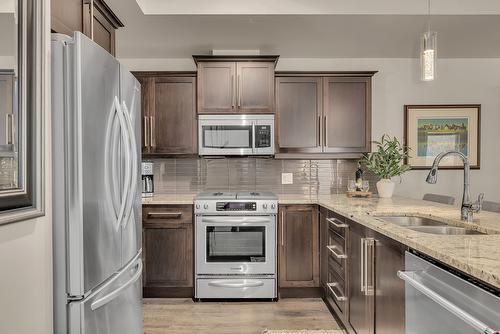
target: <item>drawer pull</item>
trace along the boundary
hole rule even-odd
[[[347,228],[348,226],[347,224],[343,223],[339,220],[335,218],[327,218],[326,220],[333,225],[338,228]]]
[[[326,246],[328,249],[336,258],[343,259],[347,258],[347,255],[339,253],[336,251],[337,247],[335,246]]]
[[[154,217],[163,216],[171,218],[172,217],[177,218],[182,216],[182,212],[150,212],[149,214],[148,212],[148,217]]]
[[[335,282],[333,283],[327,283],[327,286],[331,293],[337,301],[342,302],[347,300],[347,297],[343,296],[339,296],[334,290],[333,287],[337,288],[339,285],[339,284]]]

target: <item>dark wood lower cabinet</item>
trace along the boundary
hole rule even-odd
[[[362,225],[323,208],[320,208],[321,282],[324,293],[324,300],[336,317],[344,326],[349,334],[405,334],[405,289],[404,282],[397,277],[397,270],[404,270],[404,255],[407,247]]]
[[[313,288],[308,292],[301,295],[298,291],[296,296],[307,296],[316,292],[320,286],[319,277],[319,233],[318,214],[317,207],[313,205],[281,205],[279,211],[278,247],[279,249],[279,284],[281,295],[283,296],[287,295],[286,288]]]
[[[163,205],[143,206],[143,254],[144,266],[143,275],[144,297],[190,297],[194,296],[193,271],[194,266],[193,259],[193,230],[192,205],[177,206]]]

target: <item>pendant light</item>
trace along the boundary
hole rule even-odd
[[[421,81],[431,81],[435,79],[436,75],[437,48],[437,34],[435,31],[431,31],[430,27],[431,11],[431,0],[428,0],[428,12],[427,31],[422,34],[421,39],[421,52],[420,56],[421,68]]]

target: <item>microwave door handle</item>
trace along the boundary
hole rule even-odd
[[[255,154],[256,154],[257,149],[256,146],[256,142],[257,138],[256,133],[256,126],[255,122],[252,122],[252,153]]]

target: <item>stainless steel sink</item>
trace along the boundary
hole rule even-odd
[[[414,216],[381,216],[376,216],[378,219],[404,227],[414,231],[423,233],[439,235],[482,235],[487,233],[485,233],[474,230],[461,227],[451,226],[441,221],[426,217]]]
[[[406,227],[433,226],[447,226],[447,224],[433,219],[429,218],[414,216],[376,216],[380,219],[400,226]]]
[[[408,227],[408,229],[419,232],[423,233],[439,235],[481,235],[485,233],[474,230],[464,228],[460,227],[448,226],[416,226],[412,227]]]

